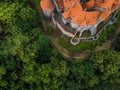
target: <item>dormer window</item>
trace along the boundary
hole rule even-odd
[[[76,3],[74,0],[72,3],[72,7],[74,7]]]

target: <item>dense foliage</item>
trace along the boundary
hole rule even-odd
[[[93,53],[86,59],[84,60],[78,60],[70,62],[65,61],[58,53],[55,49],[52,48],[50,42],[49,37],[46,36],[41,30],[39,26],[40,18],[38,14],[32,9],[30,7],[27,2],[23,0],[25,2],[21,2],[21,0],[12,1],[8,0],[0,0],[0,90],[119,90],[120,88],[120,53],[115,51],[101,51]]]

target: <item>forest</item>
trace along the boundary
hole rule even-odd
[[[116,43],[118,43],[114,46],[114,50],[106,50],[98,51],[91,53],[83,60],[76,60],[68,61],[63,58],[58,52],[55,48],[52,47],[51,42],[49,38],[41,29],[39,25],[41,19],[39,15],[35,10],[31,8],[28,2],[28,0],[0,0],[0,90],[120,90],[120,35],[118,38]]]

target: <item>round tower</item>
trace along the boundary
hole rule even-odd
[[[41,0],[40,3],[40,5],[43,11],[44,15],[47,15],[45,16],[50,17],[52,13],[54,10],[54,5],[51,0]]]

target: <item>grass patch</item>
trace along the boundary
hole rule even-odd
[[[40,0],[36,0],[36,4],[39,5],[40,4]]]
[[[78,52],[83,51],[89,49],[94,49],[97,45],[101,45],[105,42],[107,38],[112,32],[115,28],[114,25],[110,25],[112,26],[107,26],[100,35],[100,38],[96,41],[89,41],[85,42],[81,41],[79,45],[75,46],[74,46],[68,42],[60,38],[59,41],[60,45],[61,45],[65,48],[69,50],[71,52]]]

